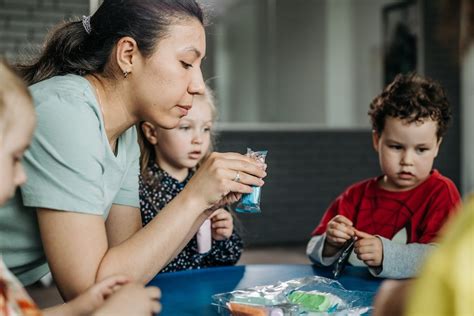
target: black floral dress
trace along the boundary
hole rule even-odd
[[[243,244],[241,238],[234,230],[230,238],[222,241],[212,240],[212,247],[209,252],[202,254],[198,252],[197,240],[195,235],[177,257],[159,272],[169,272],[217,266],[234,265],[239,259],[241,255]],[[180,192],[181,192],[194,173],[191,169],[186,179],[182,183],[172,177],[155,163],[153,163],[147,168],[148,176],[146,180],[140,175],[139,187],[140,205],[142,221],[143,226],[149,223],[160,210],[168,203]]]

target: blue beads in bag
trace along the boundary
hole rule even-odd
[[[247,194],[243,194],[241,199],[237,205],[235,211],[241,213],[260,213],[261,211],[260,205],[261,187],[254,186],[252,192]],[[268,151],[264,150],[265,151],[253,151],[249,148],[247,148],[247,156],[250,157],[263,164],[265,163],[265,159]]]

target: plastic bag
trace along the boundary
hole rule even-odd
[[[261,211],[260,205],[261,187],[254,186],[252,192],[247,194],[242,195],[241,199],[237,205],[235,211],[242,213],[260,213]],[[268,151],[264,150],[265,151],[253,151],[249,148],[247,148],[247,156],[250,157],[263,164],[265,163],[265,159]]]
[[[371,306],[375,293],[359,291],[351,291],[347,290],[337,281],[318,276],[312,276],[278,283],[274,285],[258,286],[246,289],[213,295],[213,303],[217,308],[218,313],[223,316],[232,315],[289,316],[310,315],[364,315],[373,309]]]

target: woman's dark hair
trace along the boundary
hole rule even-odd
[[[57,75],[74,74],[83,75],[91,73],[105,73],[107,64],[114,46],[120,38],[128,36],[133,38],[137,43],[139,50],[145,57],[149,57],[155,50],[157,42],[167,35],[168,27],[178,20],[190,18],[196,18],[204,25],[203,13],[198,3],[194,0],[105,0],[90,18],[90,34],[86,31],[82,20],[77,21],[65,22],[57,26],[49,35],[41,55],[30,63],[17,65],[18,70],[28,84],[33,84]]]
[[[445,91],[440,84],[433,80],[413,73],[405,75],[401,74],[396,76],[392,83],[387,86],[381,95],[377,96],[370,105],[369,115],[372,123],[372,129],[380,135],[384,128],[386,117],[392,117],[402,119],[410,123],[415,122],[421,122],[428,117],[438,124],[437,137],[439,140],[445,133],[452,117],[450,104],[447,99]]]

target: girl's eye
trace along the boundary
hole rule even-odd
[[[183,68],[188,69],[192,68],[193,66],[190,64],[186,63],[183,61],[181,61],[181,63],[183,67]]]
[[[186,131],[190,129],[190,127],[188,126],[180,126],[179,129],[182,130]]]
[[[422,153],[427,151],[429,149],[427,148],[418,148],[418,150],[417,148],[418,152]]]
[[[211,130],[211,128],[209,127],[207,127],[205,128],[204,129],[205,132],[210,132]]]

